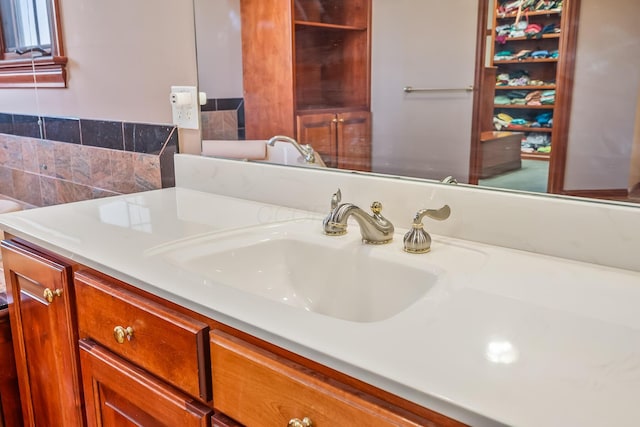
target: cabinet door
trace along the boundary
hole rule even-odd
[[[5,427],[18,427],[23,425],[22,423],[19,393],[11,335],[9,317],[7,308],[0,311],[0,426]]]
[[[378,427],[423,426],[436,426],[437,424],[399,411],[391,410],[391,405],[357,391],[288,360],[215,329],[211,334],[211,348],[214,397],[214,409],[231,417],[242,424],[253,427],[285,426],[293,420],[309,418],[315,426],[374,426]]]
[[[142,370],[126,362],[90,340],[81,340],[80,345],[80,356],[87,411],[87,422],[89,426],[114,427],[125,427],[142,426],[149,427],[162,426],[209,427],[211,410],[203,404],[183,393],[176,390]]]
[[[341,113],[337,115],[338,124],[337,129],[338,151],[338,167],[342,169],[347,169],[365,171],[371,171],[371,113],[364,111],[356,111],[354,112]]]
[[[332,167],[338,166],[337,151],[337,142],[336,138],[337,118],[335,114],[331,113],[320,113],[316,114],[306,114],[297,116],[297,139],[300,144],[310,144],[316,152],[318,152],[327,166]]]
[[[27,426],[61,426],[70,427],[83,425],[77,356],[75,348],[76,336],[72,320],[72,290],[70,286],[71,270],[70,266],[22,246],[12,241],[2,241],[2,250],[13,339],[24,421]]]

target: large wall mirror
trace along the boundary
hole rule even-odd
[[[194,0],[199,84],[210,100],[202,109],[203,140],[265,139],[279,131],[293,137],[315,137],[322,153],[330,129],[316,124],[328,113],[345,122],[344,135],[362,130],[365,122],[369,140],[366,168],[357,162],[341,161],[339,143],[333,154],[322,155],[329,167],[366,170],[377,173],[431,179],[453,176],[461,183],[476,183],[483,186],[631,201],[637,199],[640,173],[640,28],[635,21],[640,12],[640,2],[627,0],[612,5],[598,0],[533,1],[471,0],[347,0],[343,1],[321,0]],[[516,125],[499,130],[519,134],[484,152],[485,172],[476,152],[503,136],[494,133],[514,119]],[[341,114],[354,110],[371,113],[350,128]],[[284,116],[287,124],[268,133],[256,131],[259,122],[276,122]],[[288,63],[277,55],[289,43]],[[555,108],[553,96],[566,107],[563,114]],[[493,87],[501,77],[510,88]],[[528,34],[504,33],[506,27]],[[524,73],[530,80],[513,84]],[[478,73],[491,66],[496,74]],[[487,160],[497,161],[498,167],[492,170]],[[538,92],[532,105],[526,96]],[[344,152],[362,150],[346,145]],[[315,56],[315,60],[300,60],[306,55]],[[514,148],[518,162],[511,163]],[[517,126],[532,126],[535,132]],[[525,10],[512,7],[520,2]],[[255,26],[251,37],[248,25]]]

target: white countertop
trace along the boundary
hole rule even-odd
[[[201,281],[149,254],[160,245],[207,234],[259,224],[305,218],[318,222],[318,234],[321,230],[319,214],[177,188],[30,210],[0,216],[0,228],[88,266],[238,328],[473,426],[636,426],[640,425],[640,303],[640,273],[578,262],[435,235],[431,254],[419,255],[443,263],[447,276],[431,292],[401,313],[387,320],[369,323],[350,322],[307,312],[224,286]],[[481,264],[471,270],[440,255],[448,245],[471,246],[484,254]],[[394,244],[401,251],[401,241],[396,237]],[[359,238],[356,231],[348,238]]]

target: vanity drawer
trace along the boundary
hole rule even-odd
[[[214,411],[221,412],[244,425],[255,427],[267,427],[293,425],[290,421],[297,419],[304,425],[303,420],[306,416],[316,427],[343,425],[356,425],[381,427],[396,426],[433,426],[437,424],[412,416],[388,403],[374,398],[287,359],[281,357],[219,330],[212,330],[211,335],[211,346]]]
[[[208,324],[198,321],[123,288],[117,284],[86,271],[75,272],[75,281],[78,323],[80,338],[90,338],[104,347],[193,396],[197,396],[206,401],[210,399],[210,384],[208,376],[208,352],[207,344]]]
[[[193,427],[210,427],[211,409],[191,396],[177,390],[139,368],[128,363],[91,340],[81,340],[79,344],[87,422],[88,426],[110,427],[115,426],[170,426]]]

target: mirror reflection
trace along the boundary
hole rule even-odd
[[[195,0],[199,84],[209,100],[202,108],[203,147],[221,140],[237,140],[238,145],[282,134],[311,145],[328,167],[439,180],[451,175],[459,182],[493,187],[629,201],[637,200],[640,177],[640,71],[640,31],[633,19],[640,11],[640,3],[625,0],[614,7],[594,0],[535,1],[527,0],[454,0],[447,2],[412,0],[308,0],[286,1],[230,0],[215,2]]]

